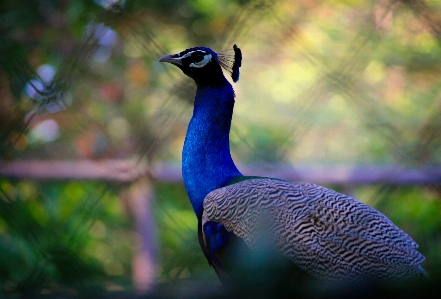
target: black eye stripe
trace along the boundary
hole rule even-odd
[[[190,48],[183,51],[178,54],[177,54],[183,67],[196,68],[200,68],[204,67],[207,63],[211,62],[214,54],[210,51],[203,47],[200,48],[198,47],[194,48]]]

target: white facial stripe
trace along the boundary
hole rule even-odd
[[[198,52],[205,53],[203,51],[197,50],[195,51],[191,51],[182,56],[181,59],[186,58],[192,55],[192,53]]]
[[[205,58],[201,61],[196,63],[192,63],[189,65],[190,67],[201,68],[205,66],[205,65],[211,61],[212,57],[212,55],[211,54],[207,54],[203,57]]]

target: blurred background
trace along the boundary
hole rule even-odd
[[[219,286],[213,270],[208,265],[197,242],[197,220],[188,201],[180,175],[180,154],[192,108],[195,84],[173,66],[157,63],[159,57],[199,45],[208,46],[215,50],[231,49],[235,42],[242,50],[243,58],[240,81],[233,85],[237,95],[231,135],[232,155],[245,174],[266,175],[321,184],[353,196],[378,209],[416,240],[427,259],[423,266],[432,277],[441,275],[441,3],[437,0],[298,0],[233,0],[137,1],[99,0],[51,1],[5,0],[0,3],[0,291],[5,295],[61,293],[74,296],[103,292],[150,294],[164,285],[171,296],[194,285]]]

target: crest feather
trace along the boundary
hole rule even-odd
[[[238,82],[240,73],[239,70],[240,66],[241,68],[242,54],[240,48],[239,49],[235,43],[232,49],[225,50],[217,52],[218,56],[218,61],[222,68],[230,74],[234,82]]]

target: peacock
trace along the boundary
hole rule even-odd
[[[222,69],[229,73],[234,83],[238,81],[242,58],[241,50],[235,44],[232,49],[216,52],[207,47],[193,47],[176,54],[163,56],[158,61],[174,64],[196,83],[196,92],[192,117],[189,123],[182,153],[182,175],[187,194],[198,220],[198,236],[203,253],[222,281],[227,281],[232,275],[229,259],[235,244],[243,244],[251,251],[262,244],[262,235],[266,243],[271,244],[275,251],[296,268],[318,279],[329,281],[357,281],[364,280],[387,281],[405,281],[428,275],[420,264],[426,259],[417,249],[417,243],[383,214],[371,207],[351,197],[314,184],[303,182],[290,182],[275,178],[242,175],[236,166],[230,153],[229,136],[235,100],[235,92],[223,73]]]

